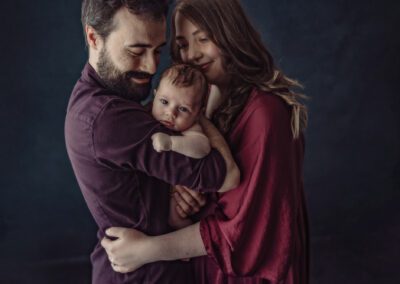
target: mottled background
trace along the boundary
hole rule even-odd
[[[289,0],[271,1],[242,0],[243,5],[282,69],[290,76],[299,79],[305,86],[305,92],[309,97],[310,123],[307,133],[305,179],[311,225],[312,273],[313,283],[382,283],[391,284],[400,283],[399,267],[400,241],[399,203],[400,191],[400,101],[399,97],[400,1],[344,0],[316,1]],[[90,283],[89,254],[95,242],[95,226],[74,178],[65,150],[63,130],[65,112],[69,95],[87,58],[80,22],[80,1],[15,0],[2,2],[0,12],[1,37],[0,52],[1,59],[0,76],[1,99],[0,104],[0,172],[0,282],[9,284],[18,283]]]

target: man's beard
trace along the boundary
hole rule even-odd
[[[98,73],[100,77],[108,88],[118,93],[120,96],[131,100],[140,101],[144,100],[149,94],[151,87],[151,79],[152,75],[144,72],[131,71],[125,72],[120,71],[114,64],[111,59],[105,47],[103,47],[99,55],[99,60],[97,64]],[[140,79],[149,78],[149,83],[143,84],[138,84],[132,81],[131,78],[136,78]]]

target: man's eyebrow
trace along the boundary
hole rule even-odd
[[[145,43],[137,43],[133,44],[127,45],[127,47],[132,48],[151,48],[152,46],[151,44]],[[168,43],[164,42],[162,43],[156,47],[156,49],[160,48],[164,46]]]

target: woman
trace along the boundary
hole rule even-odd
[[[118,243],[106,242],[105,247],[113,261],[118,258],[116,271],[124,272],[132,270],[148,262],[206,255],[195,260],[195,278],[200,283],[308,283],[308,237],[302,173],[304,146],[303,132],[307,122],[306,108],[299,101],[303,96],[289,89],[300,86],[297,82],[288,78],[274,66],[272,57],[263,44],[259,35],[251,25],[237,0],[180,0],[177,4],[173,14],[172,31],[172,56],[175,61],[193,64],[201,67],[209,82],[218,86],[222,96],[222,102],[211,119],[227,139],[240,169],[242,178],[239,187],[218,197],[210,215],[193,225],[167,235],[148,238],[139,232],[112,228],[107,234],[121,238]]]

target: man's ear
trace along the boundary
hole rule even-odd
[[[99,44],[101,40],[100,36],[98,34],[92,26],[86,25],[85,27],[86,39],[88,44],[92,49],[96,50],[99,48]]]

